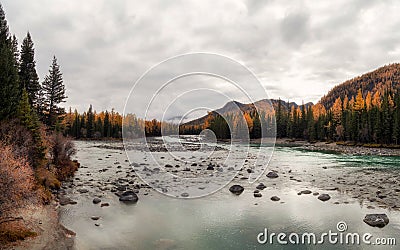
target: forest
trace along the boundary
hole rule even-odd
[[[280,100],[271,100],[274,109],[272,113],[262,109],[251,108],[241,109],[241,114],[233,112],[222,114],[211,112],[205,118],[197,119],[205,121],[201,123],[194,121],[180,125],[180,134],[197,134],[204,129],[211,129],[219,139],[228,139],[243,129],[247,129],[250,138],[270,137],[275,135],[279,138],[287,138],[311,141],[328,141],[345,142],[367,144],[378,147],[384,145],[400,145],[400,90],[398,82],[400,81],[400,69],[399,64],[392,64],[346,82],[334,88],[315,105],[308,104],[299,106]],[[248,103],[249,107],[255,106]],[[355,90],[355,86],[360,87]]]
[[[67,98],[65,94],[65,87],[60,67],[55,56],[52,58],[48,73],[40,84],[36,68],[34,43],[31,35],[28,31],[19,48],[18,40],[15,35],[11,35],[4,11],[0,3],[0,245],[35,235],[35,232],[30,231],[24,224],[13,225],[9,223],[18,222],[19,209],[27,204],[37,206],[47,204],[54,198],[52,194],[55,190],[60,189],[61,181],[72,175],[78,167],[78,163],[71,160],[71,156],[76,152],[71,140],[63,136],[60,130],[65,111],[60,105]]]

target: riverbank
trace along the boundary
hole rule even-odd
[[[367,155],[386,156],[400,156],[400,148],[376,147],[379,145],[356,145],[351,143],[335,142],[317,142],[313,143],[305,141],[288,139],[289,138],[280,138],[276,140],[276,146],[280,146],[299,147],[306,150],[315,151],[336,152],[336,153],[352,155],[364,155],[369,156]]]
[[[21,250],[25,249],[36,250],[73,249],[75,233],[61,225],[59,221],[60,217],[59,214],[58,203],[54,201],[49,205],[30,205],[17,211],[20,219],[9,224],[8,226],[13,228],[18,227],[24,228],[33,234],[31,237],[27,237],[22,241],[12,242],[0,248],[1,249],[10,249]]]

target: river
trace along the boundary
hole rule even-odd
[[[117,184],[123,183],[130,188],[141,181],[133,172],[121,143],[111,142],[75,141],[78,150],[76,158],[82,165],[73,180],[62,185],[65,195],[76,201],[76,205],[61,206],[61,223],[76,232],[75,249],[282,249],[320,249],[322,245],[294,244],[279,244],[275,236],[274,243],[260,244],[257,239],[258,235],[267,229],[269,233],[296,233],[300,235],[304,233],[313,233],[318,237],[323,233],[338,232],[337,223],[346,224],[347,228],[343,233],[372,234],[371,242],[378,237],[400,238],[400,214],[396,206],[399,193],[391,190],[399,185],[400,158],[372,156],[352,156],[328,153],[306,151],[291,147],[276,147],[266,171],[256,183],[251,184],[244,178],[236,178],[226,186],[211,195],[193,199],[181,199],[170,197],[146,187],[138,189],[139,201],[135,204],[127,204],[120,202],[115,194]],[[391,221],[383,228],[371,227],[363,222],[363,218],[370,213],[386,213]],[[339,243],[331,244],[326,238],[323,247],[327,249],[368,249],[374,247],[365,243],[348,245]],[[376,188],[389,195],[386,204],[375,201],[370,197]],[[329,194],[332,198],[324,203],[312,194],[297,194],[303,190]],[[243,193],[237,197],[228,191],[231,184],[240,184],[245,188]],[[267,187],[260,191],[263,197],[257,198],[252,194],[261,181]],[[265,177],[269,170],[275,170],[279,177],[272,179]],[[107,202],[110,206],[102,206],[91,201],[98,196],[103,202]],[[380,249],[397,249],[396,246],[380,246]],[[280,197],[280,201],[271,201],[272,196]],[[144,153],[138,149],[137,157]],[[91,216],[98,216],[99,220],[93,220]],[[84,188],[89,192],[80,192]]]

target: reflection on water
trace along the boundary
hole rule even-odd
[[[150,190],[147,196],[140,190],[138,203],[134,205],[121,204],[116,196],[110,192],[102,192],[93,187],[88,194],[80,194],[75,191],[76,187],[70,190],[72,198],[78,201],[78,205],[62,207],[62,223],[77,233],[76,249],[278,249],[282,248],[303,249],[320,249],[321,246],[260,245],[257,241],[257,235],[266,228],[271,232],[301,233],[308,232],[319,234],[331,230],[336,232],[336,224],[340,221],[345,221],[348,226],[347,232],[370,233],[377,237],[398,237],[400,230],[400,213],[377,209],[372,210],[361,206],[357,201],[344,197],[344,194],[332,193],[335,198],[325,203],[320,201],[313,195],[297,195],[298,191],[306,187],[311,189],[315,188],[308,183],[287,181],[281,176],[281,182],[269,185],[269,180],[260,180],[267,185],[267,189],[263,190],[261,198],[253,198],[254,185],[241,181],[246,190],[239,196],[234,196],[225,188],[210,196],[198,199],[187,200],[171,198]],[[318,166],[351,166],[376,160],[375,166],[398,166],[398,159],[382,157],[378,160],[373,157],[351,157],[313,152],[305,152],[290,148],[276,148],[270,167],[297,170],[301,171]],[[122,151],[95,147],[93,142],[77,142],[79,150],[77,157],[82,165],[89,168],[79,170],[76,176],[83,185],[93,182],[112,179],[115,172],[109,171],[100,174],[97,170],[117,162],[124,162],[126,158]],[[383,212],[387,213],[390,219],[389,225],[382,229],[369,227],[362,220],[366,213]],[[102,200],[110,203],[109,207],[101,207],[92,203],[92,198],[102,194]],[[324,248],[333,249],[349,248],[354,249],[366,249],[366,245],[356,246],[324,245]],[[349,204],[333,204],[334,200],[350,200]],[[278,195],[282,199],[277,202],[270,201],[270,196]],[[91,220],[91,216],[100,216],[100,220],[96,221]],[[100,161],[96,160],[108,155],[112,157]],[[101,226],[94,226],[97,222]]]

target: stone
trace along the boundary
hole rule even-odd
[[[124,192],[120,195],[119,200],[120,201],[127,203],[136,203],[138,201],[138,197],[134,191],[128,191]]]
[[[79,193],[86,193],[89,191],[85,188],[82,188],[77,190]]]
[[[302,190],[304,191],[300,191],[298,194],[298,195],[305,194],[310,194],[313,192],[309,190]]]
[[[97,198],[94,198],[92,202],[95,204],[97,204],[101,202],[101,199],[96,197]]]
[[[281,199],[277,196],[272,196],[270,199],[273,201],[278,201]]]
[[[330,198],[330,195],[326,194],[322,194],[318,196],[318,199],[325,202],[326,201],[330,200],[331,196]]]
[[[275,172],[269,172],[266,176],[269,178],[277,178],[280,176]]]
[[[367,214],[363,220],[365,223],[373,227],[377,227],[382,228],[388,224],[389,223],[389,219],[386,214]]]
[[[230,187],[229,190],[232,193],[236,195],[240,195],[244,190],[244,188],[242,186],[238,185],[234,185]]]
[[[261,183],[258,185],[257,185],[256,189],[263,190],[266,188],[265,184]]]

